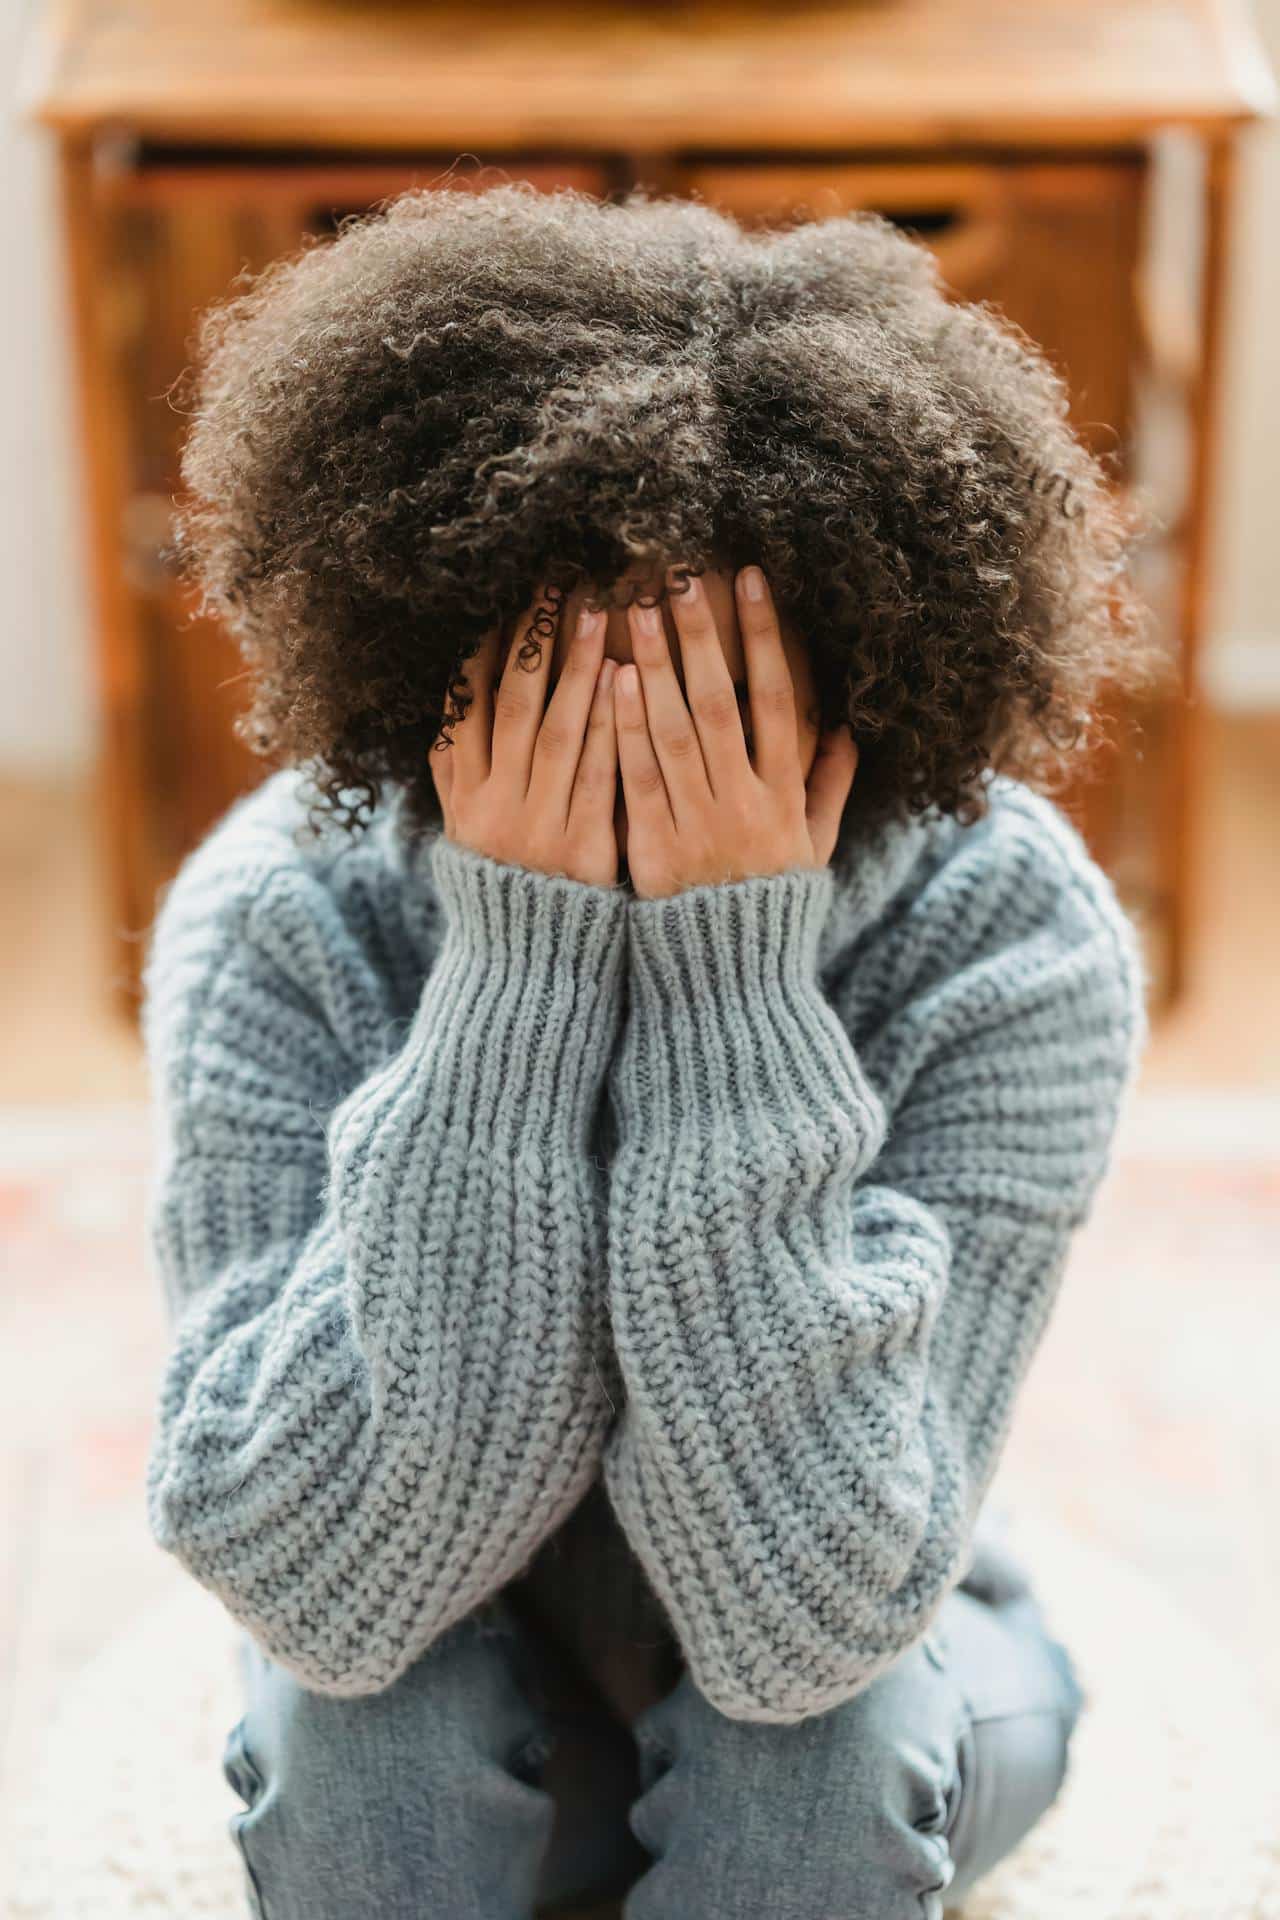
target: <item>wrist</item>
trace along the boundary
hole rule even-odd
[[[432,976],[438,989],[433,1021],[449,1044],[474,1055],[487,1071],[495,1096],[489,1122],[497,1132],[525,1131],[533,1143],[561,1125],[581,1129],[601,1085],[620,1020],[625,959],[627,895],[621,888],[601,886],[498,861],[441,835],[431,849],[430,874],[444,911],[443,933]]]
[[[617,1073],[620,1105],[634,1116],[661,1105],[665,1122],[679,1126],[748,1119],[761,1108],[816,1112],[815,1088],[832,1087],[838,1101],[869,1117],[876,1103],[816,974],[820,938],[833,900],[834,876],[824,865],[686,890],[672,897],[633,901],[629,908],[630,1017]]]

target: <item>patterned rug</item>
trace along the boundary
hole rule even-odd
[[[1086,1915],[1089,1920],[1276,1920],[1277,1757],[1271,1731],[1280,1697],[1280,1432],[1274,1419],[1280,1196],[1276,1102],[1191,1094],[1135,1101],[1093,1218],[1078,1240],[1056,1313],[1024,1393],[1002,1476],[1049,1611],[1097,1681],[1097,1704],[1081,1723],[1070,1790],[1014,1863],[975,1894],[966,1911],[977,1920]],[[155,1551],[146,1532],[140,1482],[165,1331],[140,1236],[150,1146],[146,1113],[0,1114],[0,1650],[1,1797],[17,1879],[1,1911],[16,1919],[242,1913],[227,1873],[226,1796],[215,1755],[232,1713],[222,1612]]]

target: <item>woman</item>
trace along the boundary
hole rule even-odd
[[[1121,509],[1066,423],[1063,388],[1037,352],[985,310],[946,305],[927,253],[867,216],[751,234],[704,206],[637,195],[614,205],[514,186],[411,194],[263,276],[205,322],[193,399],[183,541],[208,602],[240,636],[254,681],[247,736],[284,765],[217,825],[165,895],[147,956],[146,1029],[163,1137],[150,1230],[173,1324],[147,1484],[153,1532],[241,1623],[247,1707],[226,1745],[250,1901],[260,1915],[507,1920],[625,1894],[627,1917],[937,1915],[1018,1841],[1060,1791],[1081,1689],[983,1502],[1071,1242],[1093,1199],[1145,1029],[1141,962],[1110,885],[1044,793],[1091,738],[1099,691],[1143,666]]]

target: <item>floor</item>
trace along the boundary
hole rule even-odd
[[[1140,1565],[1240,1652],[1280,1712],[1280,1657],[1272,1628],[1280,1612],[1280,1435],[1273,1416],[1280,1236],[1280,1000],[1273,984],[1280,941],[1280,716],[1213,720],[1203,898],[1188,1001],[1156,1029],[1112,1177],[1076,1249],[1058,1310],[1022,1400],[1005,1474],[1013,1494],[1049,1500],[1062,1519]],[[101,985],[103,945],[85,795],[67,789],[0,784],[0,1033],[0,1237],[8,1283],[0,1298],[0,1804],[8,1794],[57,1688],[157,1591],[157,1555],[146,1533],[140,1484],[164,1331],[139,1244],[150,1145],[137,1036],[108,1005]]]

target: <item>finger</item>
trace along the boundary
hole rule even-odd
[[[737,574],[735,583],[747,670],[756,772],[767,784],[775,785],[786,776],[793,776],[799,763],[795,691],[773,600],[763,574],[758,567],[746,567]]]
[[[669,812],[677,822],[708,797],[710,788],[699,737],[685,701],[674,666],[660,608],[632,605],[628,610],[633,657],[643,690],[643,706],[651,752],[656,756],[668,797]]]
[[[603,652],[607,615],[583,605],[553,693],[546,707],[536,739],[529,788],[530,803],[545,807],[561,821],[567,818],[576,771],[582,752]]]
[[[644,691],[637,667],[631,663],[619,667],[614,680],[616,736],[619,768],[627,807],[629,840],[633,832],[670,832],[674,821],[663,773],[652,743],[646,713]]]
[[[518,620],[494,696],[493,736],[491,774],[512,778],[520,795],[528,791],[534,748],[542,720],[551,660],[557,636],[559,613],[564,597],[560,589],[543,586]]]
[[[718,794],[752,770],[736,695],[715,613],[702,582],[694,575],[687,576],[687,584],[680,587],[673,573],[670,602],[679,642],[684,678],[684,697],[695,726],[712,791]]]
[[[485,632],[479,645],[461,665],[461,677],[472,693],[466,713],[457,719],[451,730],[452,745],[446,750],[449,759],[456,757],[451,773],[457,773],[461,785],[473,787],[488,777],[491,757],[492,695],[501,631],[498,625]],[[450,715],[457,711],[451,700],[447,709]]]
[[[609,658],[602,661],[598,672],[581,756],[578,762],[570,810],[571,817],[577,815],[585,819],[612,818],[616,804],[618,764],[614,685],[616,662]]]
[[[858,749],[848,724],[822,734],[806,785],[806,819],[816,858],[824,865],[829,861],[835,848],[843,815],[858,762]]]

